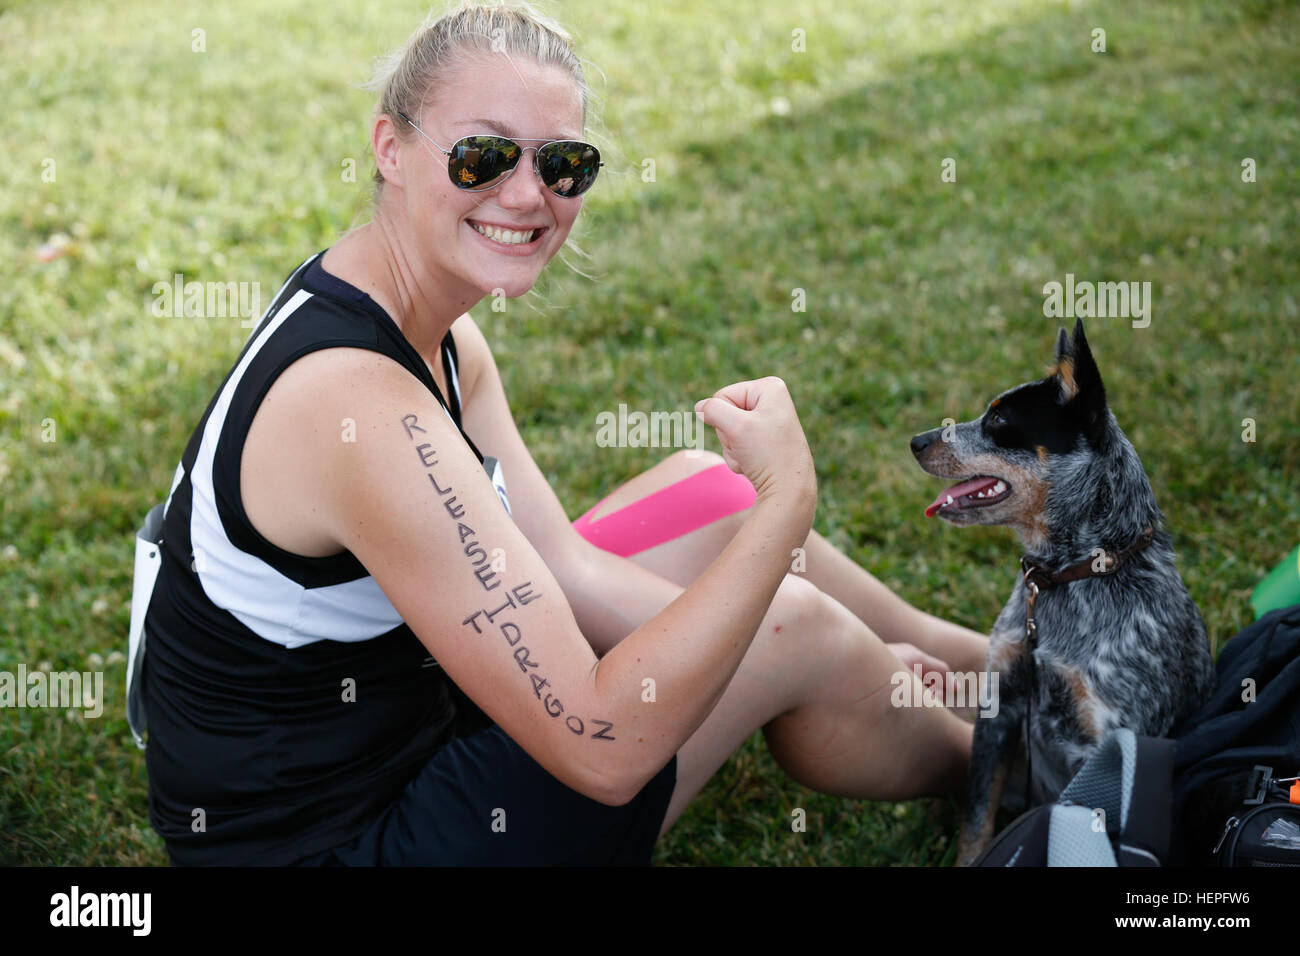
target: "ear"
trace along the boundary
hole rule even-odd
[[[372,147],[377,169],[386,182],[394,184],[398,188],[404,187],[404,178],[398,164],[398,150],[400,143],[395,134],[395,124],[393,118],[384,113],[375,118],[372,130]]]
[[[1074,399],[1078,392],[1077,384],[1074,371],[1074,361],[1071,351],[1069,339],[1066,332],[1063,328],[1058,331],[1054,363],[1049,370],[1049,376],[1056,379],[1059,387],[1058,402],[1064,406]]]
[[[1069,338],[1064,328],[1058,330],[1058,335],[1056,343],[1055,360],[1058,366],[1061,361],[1069,356]]]
[[[1066,402],[1083,423],[1090,441],[1096,442],[1100,437],[1105,421],[1106,401],[1103,383],[1084,333],[1082,320],[1077,318],[1070,350],[1072,361],[1072,375],[1075,394]]]

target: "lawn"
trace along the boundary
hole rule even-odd
[[[536,291],[495,313],[487,300],[473,312],[494,348],[521,432],[573,517],[664,451],[599,446],[595,421],[601,411],[684,408],[728,382],[773,373],[788,380],[817,462],[821,493],[816,528],[913,603],[982,631],[989,627],[1012,582],[1019,545],[1007,529],[956,530],[921,517],[938,487],[915,466],[906,442],[918,430],[977,415],[994,393],[1043,373],[1059,321],[1043,314],[1043,284],[1065,278],[1152,283],[1151,324],[1096,317],[1087,328],[1116,415],[1142,457],[1216,648],[1250,620],[1249,591],[1297,541],[1300,398],[1296,352],[1300,206],[1300,6],[1284,3],[801,2],[602,0],[548,8],[576,32],[600,100],[593,132],[609,161],[574,233],[589,257],[553,264]],[[266,299],[303,257],[328,245],[365,210],[371,96],[360,89],[373,57],[402,43],[426,10],[416,3],[219,3],[0,1],[0,97],[5,117],[0,257],[9,264],[0,300],[0,669],[104,670],[104,716],[25,709],[0,712],[0,864],[165,864],[166,856],[147,819],[145,762],[126,729],[123,682],[134,527],[166,490],[186,440],[249,333],[239,318],[156,317],[155,282],[258,282]],[[956,814],[952,801],[885,804],[814,795],[783,777],[756,734],[722,770],[656,852],[657,864],[936,864],[952,861]],[[807,810],[807,832],[791,832],[792,809]]]

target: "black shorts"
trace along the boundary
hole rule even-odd
[[[432,758],[398,798],[355,840],[300,862],[307,866],[522,865],[648,865],[676,782],[677,755],[626,805],[613,808],[586,797],[553,778],[496,724],[482,731],[451,741]]]

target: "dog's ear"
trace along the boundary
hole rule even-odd
[[[1064,396],[1068,386],[1072,393],[1066,403],[1079,418],[1090,442],[1096,444],[1101,437],[1105,425],[1106,399],[1102,380],[1084,333],[1082,320],[1077,318],[1072,341],[1069,350],[1069,362],[1060,366],[1057,376],[1062,378],[1062,392]],[[1068,375],[1061,375],[1068,370]]]
[[[1063,328],[1058,331],[1054,363],[1049,370],[1049,377],[1055,379],[1059,387],[1058,398],[1059,405],[1067,405],[1079,394],[1075,374],[1075,364],[1067,332]]]
[[[1058,330],[1055,354],[1055,363],[1058,368],[1062,361],[1070,356],[1070,345],[1068,335],[1064,328]]]

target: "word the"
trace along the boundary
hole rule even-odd
[[[564,714],[565,708],[561,701],[548,690],[543,696],[543,691],[552,684],[542,673],[540,662],[532,659],[530,650],[523,642],[523,631],[516,622],[505,620],[498,624],[495,619],[508,609],[516,609],[542,597],[530,590],[532,583],[527,581],[505,592],[506,602],[493,610],[477,610],[463,620],[462,625],[472,627],[476,634],[484,634],[484,627],[494,625],[513,651],[513,656],[522,673],[528,676],[534,693],[550,717],[559,718]],[[590,719],[590,723],[599,730],[589,735],[594,739],[611,741],[617,739],[608,733],[612,728],[612,722]],[[571,712],[564,720],[565,726],[576,735],[584,735],[588,724]],[[480,627],[479,617],[487,618]]]

